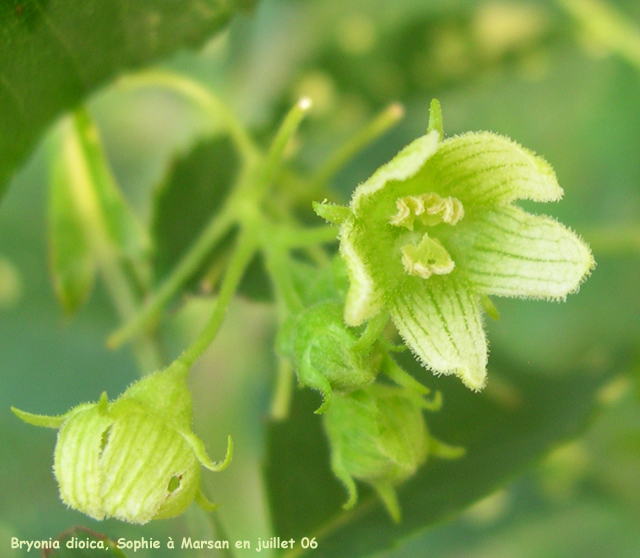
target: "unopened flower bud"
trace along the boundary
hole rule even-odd
[[[341,303],[325,302],[316,305],[300,314],[292,328],[292,350],[300,384],[320,391],[324,400],[323,404],[317,412],[324,412],[329,407],[333,390],[348,392],[363,388],[374,381],[380,366],[382,354],[375,348],[367,352],[353,350],[353,347],[359,338],[354,329],[347,326],[344,322]]]
[[[133,523],[143,524],[153,519],[160,519],[180,515],[195,500],[207,509],[213,508],[203,495],[200,486],[200,464],[214,471],[223,470],[230,462],[232,450],[231,438],[225,460],[215,465],[208,456],[203,443],[191,430],[192,402],[186,383],[187,368],[178,363],[161,372],[149,376],[134,384],[117,400],[109,402],[105,392],[97,403],[82,404],[59,416],[34,415],[13,409],[18,417],[32,425],[59,428],[54,458],[54,472],[59,485],[61,499],[69,506],[99,520],[112,517]]]
[[[331,446],[331,464],[334,473],[346,487],[349,497],[344,507],[348,509],[357,503],[356,479],[371,484],[381,498],[394,522],[400,520],[400,509],[395,492],[397,485],[410,478],[425,461],[432,447],[447,448],[449,458],[461,455],[461,450],[436,442],[430,437],[422,411],[430,405],[410,389],[374,384],[364,389],[347,394],[335,394],[331,409],[323,416],[325,429]]]

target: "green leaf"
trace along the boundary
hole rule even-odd
[[[106,257],[106,252],[113,252],[119,257],[123,256],[129,259],[140,278],[144,277],[144,266],[148,245],[147,235],[118,189],[101,146],[98,131],[85,111],[77,110],[74,118],[64,118],[51,140],[51,190],[49,211],[52,272],[57,295],[66,311],[73,313],[82,305],[91,290],[97,264]]]
[[[352,558],[377,554],[396,545],[411,535],[458,513],[475,501],[489,494],[559,442],[580,433],[595,406],[595,395],[613,371],[621,369],[621,362],[611,363],[610,369],[598,374],[578,369],[559,378],[528,369],[523,370],[501,359],[494,352],[488,388],[480,394],[473,393],[455,380],[443,377],[431,379],[428,386],[442,391],[444,398],[443,410],[426,416],[429,427],[435,437],[449,444],[466,447],[466,456],[454,461],[431,459],[415,476],[397,490],[403,519],[397,526],[389,520],[381,503],[361,485],[362,498],[352,511],[341,510],[347,494],[331,473],[327,444],[318,418],[312,414],[318,403],[317,396],[306,391],[296,393],[289,421],[270,425],[268,436],[266,478],[273,521],[277,536],[285,538],[317,537],[318,547],[312,554],[315,558]],[[418,364],[409,357],[402,364],[421,380],[425,376]],[[505,389],[492,389],[492,379],[499,374]],[[283,557],[305,555],[284,553]]]
[[[86,0],[80,3],[71,3],[66,0],[10,0],[0,3],[0,145],[0,197],[13,173],[33,147],[38,138],[57,115],[73,107],[95,89],[121,73],[147,65],[185,46],[197,47],[224,25],[237,9],[247,3],[230,0],[138,0],[131,2],[105,2],[101,0]]]
[[[126,558],[126,556],[122,551],[118,549],[116,543],[104,535],[92,531],[86,528],[80,526],[76,526],[65,532],[56,539],[59,543],[60,549],[48,549],[43,552],[45,558]]]
[[[91,291],[95,278],[96,268],[88,238],[85,233],[82,217],[76,196],[74,194],[66,158],[55,149],[52,155],[52,165],[50,179],[49,217],[50,261],[52,277],[56,294],[65,311],[72,314],[82,306]]]
[[[75,112],[75,124],[77,135],[88,170],[91,175],[96,197],[103,216],[107,233],[111,241],[121,254],[125,255],[135,262],[141,261],[147,252],[149,241],[143,228],[136,218],[132,210],[120,192],[112,173],[101,142],[98,130],[88,113],[81,109]]]

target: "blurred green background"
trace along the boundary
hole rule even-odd
[[[552,451],[545,459],[458,518],[435,527],[384,556],[397,558],[414,556],[480,558],[577,557],[637,557],[640,553],[637,525],[640,514],[640,350],[640,59],[597,38],[553,1],[394,0],[263,0],[252,15],[242,15],[198,53],[181,52],[164,65],[196,78],[226,99],[237,115],[261,137],[269,138],[283,113],[303,94],[315,100],[313,112],[303,127],[296,159],[302,167],[313,168],[380,109],[398,99],[408,109],[404,122],[356,158],[337,178],[335,186],[345,200],[356,184],[426,128],[430,98],[441,100],[447,136],[470,130],[488,130],[508,136],[545,157],[554,166],[566,196],[560,204],[526,208],[555,216],[591,242],[598,266],[579,293],[560,303],[496,299],[503,319],[488,324],[491,350],[550,375],[560,375],[579,364],[586,370],[603,368],[612,362],[627,361],[599,396],[598,409],[583,437]],[[9,406],[45,414],[57,414],[82,401],[95,400],[104,389],[113,398],[138,376],[129,350],[111,353],[104,346],[105,337],[117,324],[115,314],[100,284],[89,302],[73,319],[66,318],[57,304],[49,278],[46,230],[47,156],[42,144],[14,181],[0,208],[0,552],[12,558],[28,554],[10,549],[10,538],[47,539],[78,522],[116,538],[184,536],[187,532],[207,534],[212,527],[195,509],[184,517],[136,527],[112,521],[100,524],[65,508],[59,500],[51,468],[55,433],[23,424],[10,413]],[[227,433],[233,434],[238,449],[233,467],[221,475],[204,474],[206,488],[216,501],[224,502],[224,524],[230,539],[268,538],[271,530],[259,469],[264,450],[263,431],[275,368],[271,351],[275,320],[270,306],[238,299],[221,334],[191,377],[195,403],[195,426],[215,458],[223,452]],[[181,99],[162,91],[133,92],[114,86],[95,95],[88,104],[103,134],[109,159],[124,191],[143,220],[150,217],[150,196],[171,160],[207,131],[199,113]],[[191,296],[172,312],[164,332],[167,355],[174,355],[197,333],[212,305],[207,296]],[[640,36],[640,1],[610,1]],[[163,550],[152,556],[178,556],[181,552]]]

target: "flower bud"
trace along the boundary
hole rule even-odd
[[[369,352],[357,351],[352,348],[359,338],[354,329],[345,325],[341,303],[326,302],[315,305],[299,315],[291,330],[293,355],[300,384],[321,391],[324,401],[317,413],[323,412],[330,406],[332,390],[348,392],[363,388],[374,381],[380,366],[382,355],[375,347]]]
[[[134,383],[117,401],[109,402],[106,393],[95,403],[83,404],[60,416],[52,417],[31,414],[12,409],[19,418],[33,425],[59,428],[54,458],[54,473],[58,482],[61,498],[64,503],[98,520],[110,517],[133,523],[144,524],[151,520],[175,516],[184,512],[194,499],[205,508],[212,509],[211,505],[202,494],[200,486],[200,464],[214,471],[223,470],[230,462],[232,450],[231,438],[225,460],[215,465],[207,455],[203,442],[191,431],[192,404],[186,381],[187,368],[179,363]]]
[[[365,389],[348,394],[335,394],[331,409],[324,416],[324,425],[331,447],[331,461],[333,472],[345,486],[350,496],[344,508],[351,508],[357,502],[357,491],[354,478],[371,484],[383,501],[393,520],[400,521],[400,511],[395,492],[395,487],[413,475],[420,466],[426,461],[430,446],[430,438],[422,412],[422,399],[413,392],[405,388],[374,384]]]

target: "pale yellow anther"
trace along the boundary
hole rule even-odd
[[[410,275],[418,276],[427,279],[433,274],[440,275],[444,275],[453,271],[455,264],[448,252],[443,246],[437,238],[431,238],[426,233],[418,245],[409,244],[402,247],[402,262],[406,272]]]
[[[402,226],[413,231],[415,218],[418,218],[421,223],[428,226],[433,226],[443,222],[454,226],[464,215],[464,209],[461,202],[457,199],[453,197],[442,198],[437,193],[428,193],[415,196],[405,196],[396,200],[397,213],[391,218],[390,223],[395,226]]]

